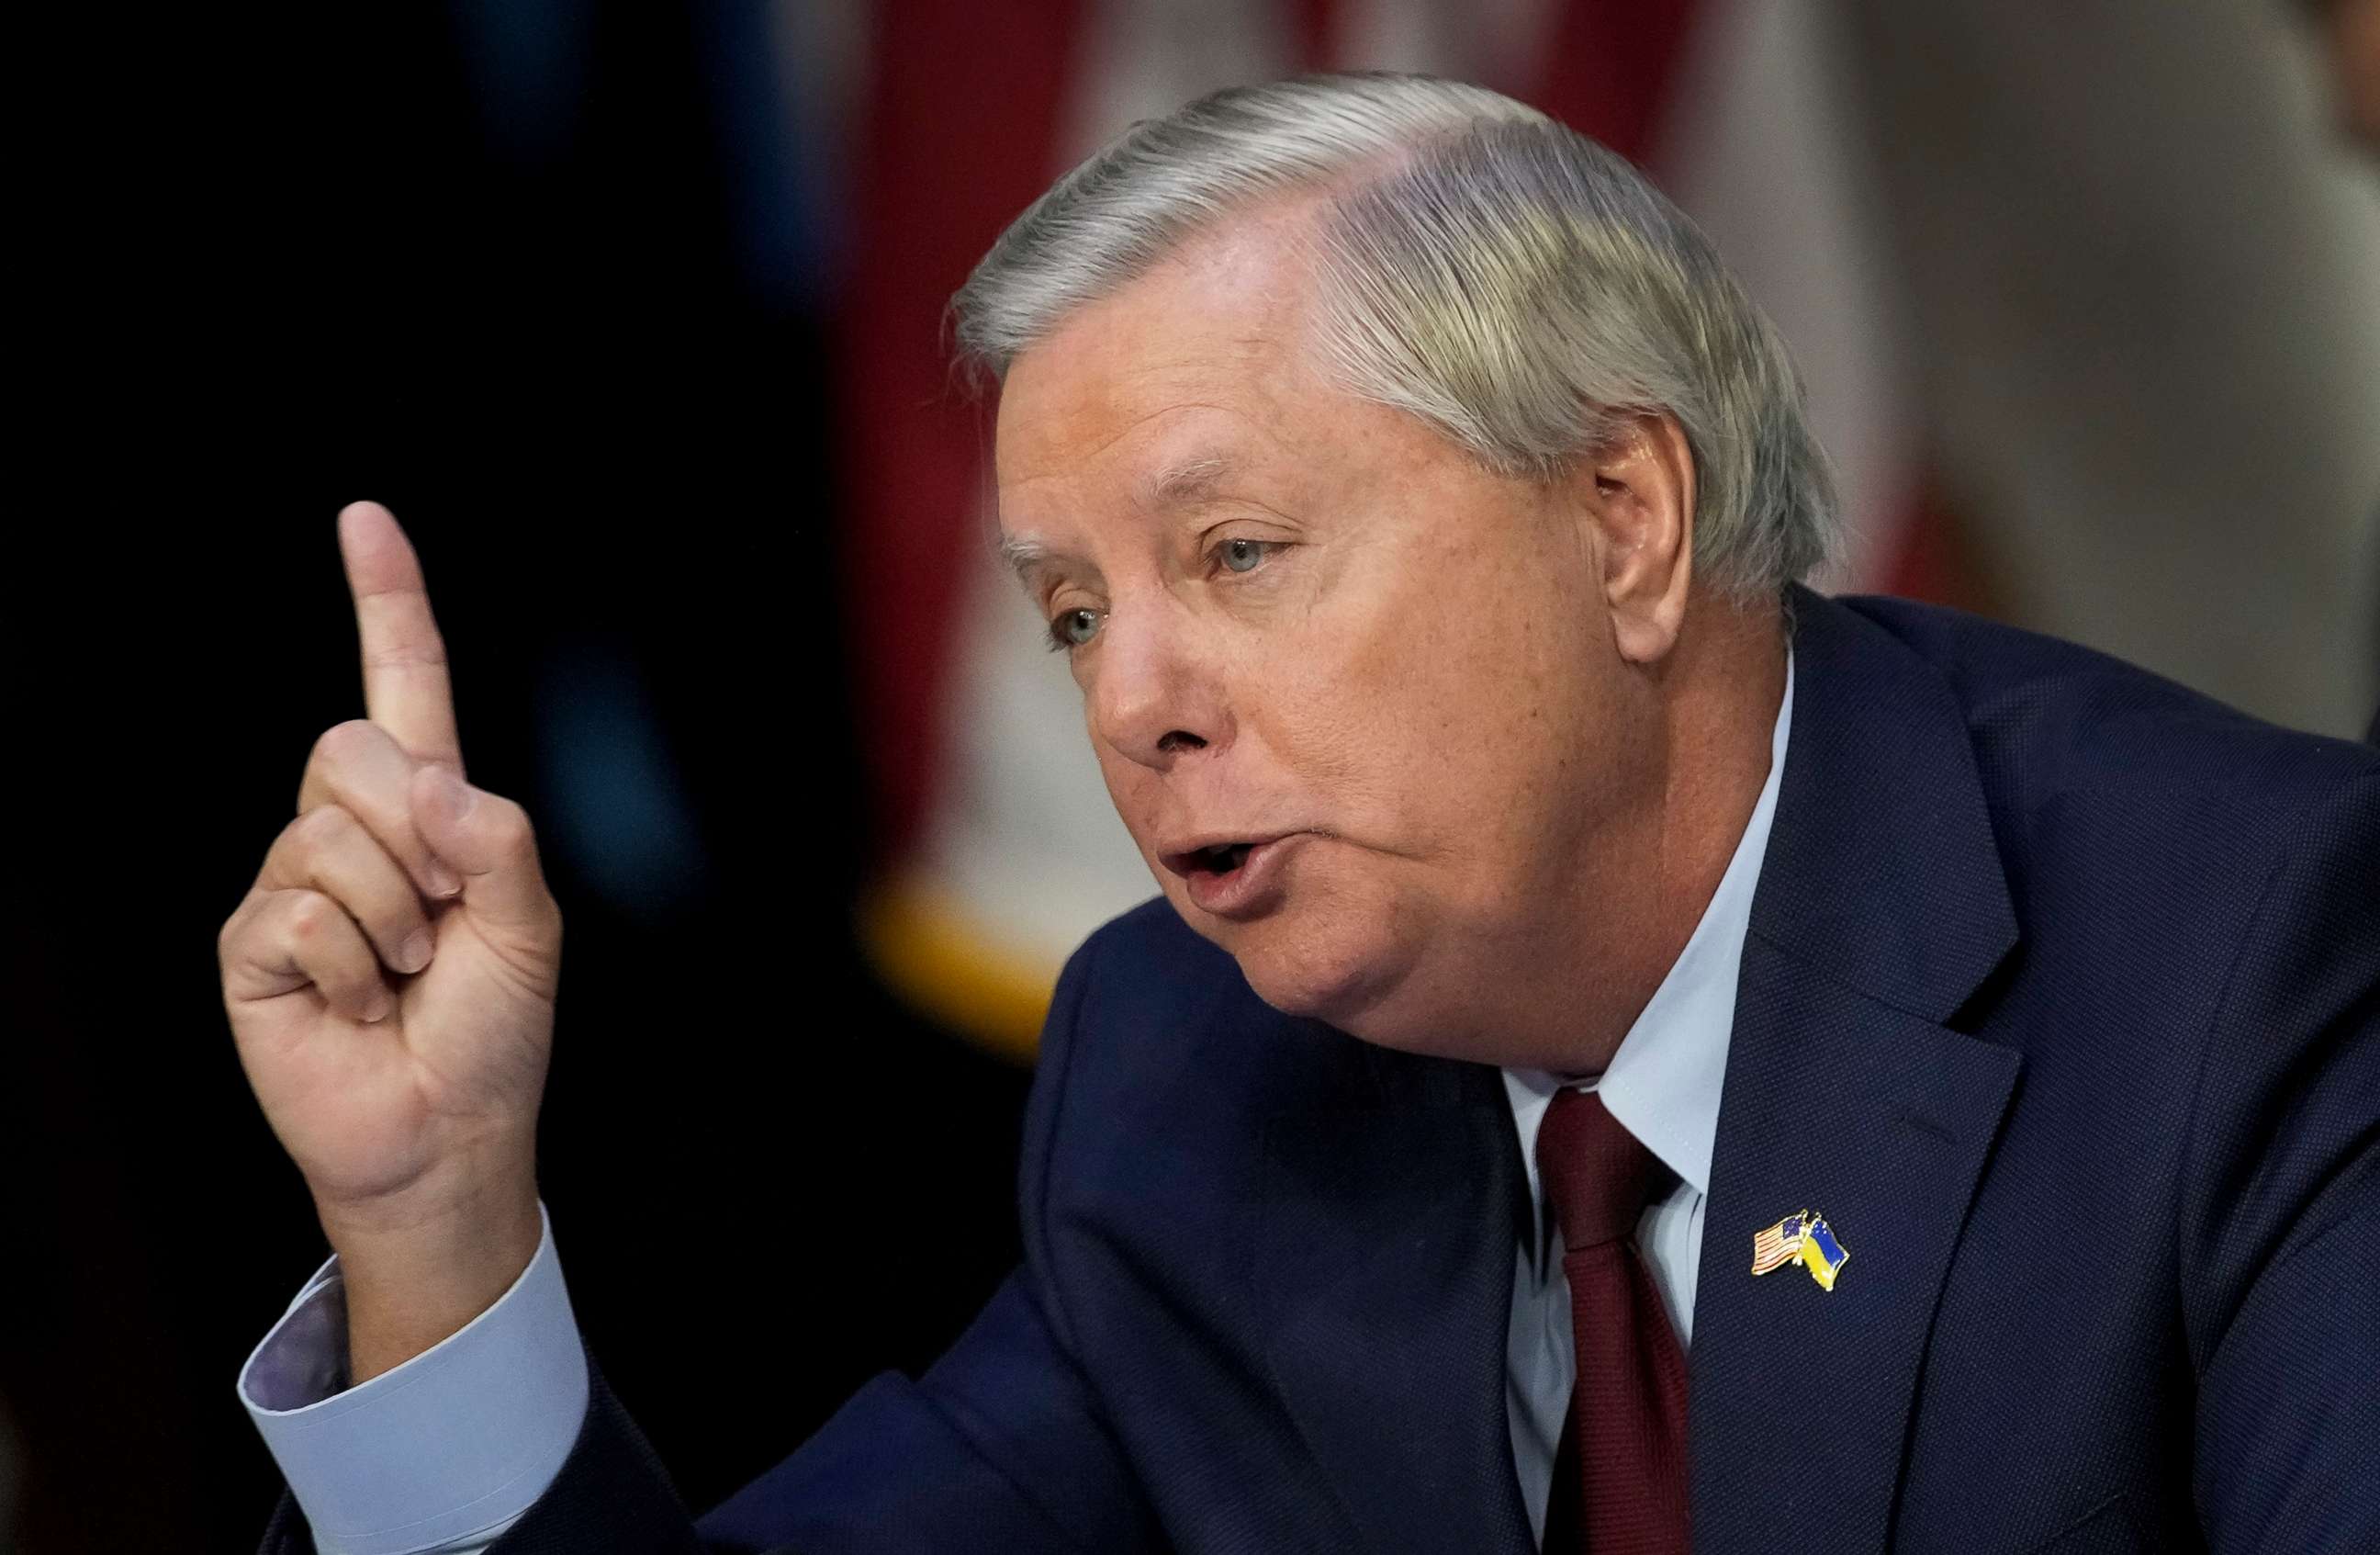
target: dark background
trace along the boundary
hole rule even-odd
[[[869,1373],[929,1361],[1014,1257],[1010,1184],[1026,1075],[918,1023],[875,986],[853,951],[849,901],[870,846],[844,672],[849,634],[878,627],[838,589],[828,336],[803,297],[800,251],[756,266],[705,20],[673,6],[592,10],[571,122],[556,132],[490,123],[444,8],[346,1],[297,14],[157,21],[33,53],[73,71],[47,120],[55,269],[29,288],[44,338],[28,369],[44,406],[23,454],[39,484],[6,587],[14,785],[25,796],[6,944],[0,1050],[0,1389],[30,1474],[21,1531],[26,1551],[252,1549],[280,1482],[232,1391],[239,1364],[325,1252],[303,1188],[246,1089],[220,1007],[212,939],[286,820],[314,736],[362,710],[333,516],[359,495],[391,504],[418,541],[449,644],[471,778],[532,808],[568,925],[567,968],[542,1138],[542,1182],[583,1327],[694,1505],[707,1506],[789,1451]]]
[[[865,764],[855,674],[931,613],[853,581],[854,448],[839,363],[867,346],[834,304],[860,280],[832,126],[854,105],[784,100],[836,75],[771,76],[795,0],[344,0],[331,6],[33,13],[11,35],[26,86],[11,192],[17,279],[0,660],[13,807],[0,995],[0,1462],[19,1461],[21,1552],[252,1549],[280,1482],[233,1391],[239,1365],[325,1253],[306,1194],[247,1091],[220,1009],[212,939],[285,823],[311,741],[362,709],[333,516],[358,496],[389,503],[417,540],[449,644],[471,778],[529,806],[569,927],[541,1176],[581,1325],[693,1507],[708,1507],[797,1445],[867,1375],[939,1354],[1016,1256],[1011,1185],[1026,1074],[918,1018],[880,986],[855,945],[854,903],[894,851],[887,769]],[[2356,265],[2315,244],[2231,311],[2231,358],[2197,337],[2206,286],[2273,247],[2263,176],[2202,164],[2210,140],[2247,166],[2278,112],[2228,96],[2232,29],[2295,29],[2320,5],[2091,6],[2064,30],[2012,26],[1985,0],[1837,0],[1845,54],[1876,100],[1876,183],[1916,312],[1925,483],[1984,556],[1952,598],[2082,638],[2146,597],[2177,658],[2112,630],[2102,643],[2282,719],[2361,728],[2374,682],[2297,603],[2374,510],[2355,405],[2380,402],[2380,369],[2342,351],[2336,381],[2296,372],[2300,334],[2371,330],[2332,298]],[[934,96],[945,76],[994,101],[1082,65],[1055,44],[1089,5],[820,1],[907,66],[890,117],[951,225],[976,223],[988,143]],[[2107,142],[2059,138],[2175,55],[2189,63]],[[2081,516],[2100,523],[2089,587],[2028,595],[2026,574],[2070,582],[2073,555],[2045,549]],[[1309,64],[1354,0],[1281,0]],[[2160,226],[2107,196],[2178,184],[2189,218]],[[2183,650],[2227,638],[2242,643],[2236,690]],[[2186,136],[2151,111],[2178,96],[2207,119]],[[953,254],[979,252],[991,225],[937,236]],[[2220,402],[2204,425],[2156,395]],[[2268,470],[2347,471],[2267,489]]]

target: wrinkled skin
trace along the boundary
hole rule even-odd
[[[1119,292],[1080,310],[1012,363],[1001,401],[996,452],[1003,540],[1026,556],[1026,586],[1065,644],[1108,790],[1157,879],[1189,924],[1232,954],[1261,998],[1394,1048],[1563,1070],[1598,1068],[1691,932],[1757,796],[1783,672],[1774,610],[1738,612],[1694,583],[1689,558],[1694,470],[1675,420],[1649,413],[1567,479],[1541,482],[1495,474],[1420,419],[1342,393],[1327,377],[1309,337],[1313,279],[1300,239],[1311,210],[1290,202],[1202,237]],[[1276,894],[1263,911],[1225,917],[1202,910],[1166,856],[1188,840],[1287,833]]]

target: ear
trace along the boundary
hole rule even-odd
[[[1673,649],[1682,627],[1692,571],[1693,523],[1696,489],[1693,457],[1682,427],[1670,413],[1647,411],[1627,417],[1600,453],[1591,456],[1581,474],[1591,481],[1592,491],[1584,492],[1597,532],[1601,582],[1618,650],[1625,661],[1647,666],[1658,662]]]

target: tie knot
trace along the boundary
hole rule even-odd
[[[1623,1238],[1633,1230],[1660,1174],[1657,1159],[1613,1116],[1595,1092],[1564,1088],[1550,1101],[1537,1136],[1536,1152],[1540,1179],[1561,1230],[1566,1249],[1574,1252]]]

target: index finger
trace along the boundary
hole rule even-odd
[[[443,643],[433,618],[416,553],[392,514],[379,503],[357,502],[341,510],[338,525],[342,556],[356,608],[368,719],[386,729],[403,749],[419,759],[449,765],[460,772],[462,764]]]

